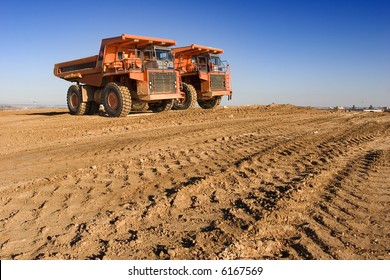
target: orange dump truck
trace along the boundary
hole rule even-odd
[[[227,95],[230,101],[232,94],[230,76],[230,68],[228,64],[220,59],[219,54],[223,53],[223,49],[214,48],[193,44],[191,45],[172,49],[174,54],[175,62],[175,69],[179,71],[182,83],[181,86],[185,98],[175,100],[174,108],[179,110],[191,107],[197,101],[200,107],[206,109],[212,109],[216,107],[220,104],[222,96]]]
[[[182,97],[180,89],[180,80],[179,73],[174,68],[174,61],[170,47],[177,43],[172,40],[124,34],[120,36],[102,40],[100,50],[98,55],[55,64],[54,69],[54,75],[65,80],[76,83],[69,87],[67,94],[67,102],[70,113],[75,115],[94,114],[99,110],[99,106],[103,104],[106,114],[112,117],[124,117],[132,110],[150,110],[157,112],[171,109],[175,100]]]

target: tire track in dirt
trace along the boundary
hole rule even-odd
[[[382,138],[365,144],[361,143],[355,153],[350,153],[337,159],[331,155],[333,162],[332,170],[323,169],[319,174],[309,178],[305,183],[311,188],[302,189],[293,195],[293,199],[282,203],[281,209],[295,209],[295,211],[284,213],[280,210],[265,218],[263,227],[268,228],[260,233],[256,232],[252,233],[256,238],[252,237],[243,251],[238,253],[242,248],[243,238],[239,238],[241,245],[231,248],[222,256],[233,258],[281,258],[304,259],[389,259],[388,234],[384,235],[383,232],[388,232],[389,226],[388,210],[389,187],[388,183],[389,173],[389,152],[390,144],[388,139],[384,150],[371,150],[379,144],[384,142]],[[354,138],[341,142],[358,144],[362,140],[371,139],[367,136],[363,138]],[[340,155],[343,149],[339,149],[336,153]],[[372,225],[376,226],[377,230],[373,232]],[[338,160],[339,167],[333,163]],[[275,221],[278,221],[278,225],[275,229]],[[290,236],[287,240],[283,235]],[[388,135],[388,128],[384,133]],[[364,147],[363,157],[361,151]],[[378,208],[378,203],[382,205]],[[264,254],[259,256],[259,252]],[[324,147],[329,145],[320,145]]]
[[[360,137],[344,140],[343,143],[326,144],[319,145],[324,147],[324,151],[319,154],[324,153],[325,157],[318,157],[319,161],[312,161],[312,166],[302,161],[297,161],[307,168],[305,170],[295,169],[299,175],[293,177],[288,181],[282,179],[276,176],[271,176],[275,182],[262,180],[261,183],[266,186],[258,189],[265,194],[262,196],[257,194],[252,190],[245,199],[240,198],[231,203],[235,206],[224,210],[224,218],[237,226],[234,230],[246,229],[251,228],[251,224],[241,222],[244,221],[256,221],[261,219],[262,215],[261,210],[272,211],[281,198],[288,198],[291,191],[296,191],[295,187],[299,189],[299,185],[306,182],[308,178],[315,176],[319,171],[315,169],[321,161],[330,163],[335,154],[343,155],[343,149],[350,149],[353,144],[358,145],[362,145],[373,140],[373,136]],[[231,176],[230,181],[233,186],[239,185],[242,187],[246,185],[245,181],[239,177],[249,178],[250,174],[239,171],[236,176]],[[281,152],[281,155],[288,156],[303,150],[301,144],[293,143],[291,147]],[[275,162],[275,165],[278,165],[278,169],[287,170],[287,166],[282,166],[278,163],[283,162],[281,159],[270,158],[270,163]],[[339,146],[344,143],[344,147],[340,148],[335,152],[329,153],[334,150],[327,147]],[[261,169],[261,167],[253,168],[253,161],[248,165],[251,171]],[[298,154],[298,158],[307,159],[307,156],[311,157],[314,153],[309,153],[305,157]],[[264,162],[264,157],[258,160],[258,162]],[[251,215],[252,219],[247,217],[241,218],[246,215]],[[291,178],[292,171],[287,175]],[[215,229],[215,223],[211,223]],[[279,146],[278,150],[283,150]],[[291,163],[291,159],[286,161]],[[250,201],[254,199],[256,203]],[[357,152],[360,148],[358,146]]]
[[[13,149],[8,149],[6,155],[3,155],[3,160],[0,164],[1,175],[4,183],[15,184],[7,179],[20,170],[27,171],[37,177],[49,177],[53,174],[48,174],[46,170],[52,170],[53,165],[63,166],[65,164],[68,171],[86,167],[82,159],[91,157],[96,165],[114,161],[125,152],[141,156],[143,155],[145,148],[150,149],[152,142],[159,142],[163,146],[168,142],[175,142],[180,141],[187,142],[189,145],[196,144],[203,139],[210,139],[209,135],[204,133],[206,125],[208,133],[215,135],[215,141],[224,137],[231,130],[236,130],[235,133],[244,132],[264,120],[258,118],[243,122],[229,117],[217,123],[209,120],[205,123],[197,123],[185,126],[178,125],[176,120],[171,113],[166,116],[161,117],[150,116],[164,123],[164,127],[160,128],[158,126],[150,128],[152,120],[146,122],[149,123],[139,135],[133,135],[132,130],[144,124],[141,119],[141,125],[126,125],[122,128],[123,122],[111,127],[101,127],[98,131],[107,131],[107,133],[86,132],[87,137],[77,125],[74,130],[76,134],[68,134],[72,139],[66,138],[56,142],[47,142],[43,137],[40,141],[29,144],[28,150],[21,152],[26,148],[15,146],[16,152],[12,153]],[[226,127],[221,126],[221,122],[226,124]],[[61,170],[54,170],[53,173],[57,173]],[[77,146],[77,153],[75,153],[75,146]],[[190,140],[195,138],[195,142]],[[62,132],[57,131],[59,135]],[[74,125],[73,121],[70,125]]]
[[[252,222],[261,219],[259,211],[249,206],[241,199],[236,199],[234,202],[235,209],[231,212],[230,208],[222,209],[224,219],[233,224],[235,228],[234,227],[233,233],[237,230],[247,230],[252,224],[243,221],[251,221],[248,217],[241,218],[242,213],[236,214],[236,209],[241,210],[252,217]],[[272,210],[275,205],[277,204],[278,196],[277,192],[273,191],[265,191],[265,199],[259,203],[262,209]],[[237,185],[244,186],[245,184],[241,178],[249,179],[249,175],[239,170],[238,174],[230,175],[229,174],[229,179],[232,185]],[[187,198],[187,204],[189,208],[196,208],[196,206],[201,200],[195,195],[188,194],[183,196]],[[349,141],[345,141],[345,146],[348,147],[353,143],[359,144],[373,140],[373,137],[367,137],[363,138],[357,138]],[[221,235],[221,229],[217,227],[215,221],[211,221],[208,225],[202,228],[201,232],[210,232],[218,229]],[[310,168],[308,168],[307,173],[300,171],[300,177],[291,179],[291,182],[287,182],[287,184],[299,183],[309,175]],[[218,198],[214,192],[209,195],[211,201],[217,202]],[[277,186],[277,190],[282,193],[289,191],[285,187]],[[225,246],[231,242],[231,237],[230,240],[226,236],[223,238]],[[207,181],[208,178],[195,182],[195,185],[199,185]],[[303,147],[295,143],[292,145],[297,150],[303,149],[301,148]],[[254,198],[253,192],[247,197]],[[204,191],[197,190],[197,193],[204,193]],[[240,160],[236,165],[242,164],[242,160]],[[281,152],[284,157],[286,152]],[[192,239],[194,239],[195,234],[192,234]],[[313,165],[319,165],[315,161]],[[170,202],[171,206],[175,203]],[[329,152],[327,148],[325,152]],[[228,174],[230,170],[226,170]],[[271,184],[273,188],[276,186]],[[197,257],[205,257],[201,256],[197,255]],[[291,152],[286,154],[293,154]],[[190,196],[191,201],[188,200]]]
[[[240,199],[235,201],[235,206],[244,210],[245,214],[250,214],[257,221],[261,221],[264,216],[266,220],[269,215],[277,211],[278,203],[289,199],[297,193],[308,191],[312,188],[316,179],[327,167],[334,159],[334,155],[326,149],[317,154],[316,156],[314,152],[310,152],[305,155],[296,154],[297,163],[292,164],[294,169],[290,167],[292,160],[287,160],[288,165],[279,164],[284,161],[280,159],[271,158],[271,162],[274,162],[280,170],[284,170],[288,177],[271,175],[272,176],[263,176],[268,179],[260,181],[260,187],[252,190],[245,199]],[[301,148],[297,150],[289,148],[282,152],[281,155],[292,155],[298,151],[305,150]],[[263,255],[263,258],[269,258],[280,257],[287,254],[286,252],[279,254],[276,252],[274,256]],[[269,248],[264,252],[271,251],[272,246],[282,246],[272,239]],[[349,144],[342,148],[339,143],[337,153],[342,154],[343,149],[351,148]],[[363,145],[369,137],[362,141],[361,145]],[[239,248],[234,247],[233,251],[237,252]],[[250,256],[257,258],[260,255]],[[242,219],[247,221],[250,219],[244,218]],[[355,138],[352,142],[357,143]],[[271,240],[263,239],[264,242]],[[294,144],[293,147],[300,147]],[[253,162],[249,165],[253,167]],[[350,141],[346,141],[346,143],[351,143]],[[229,256],[225,254],[224,257]],[[325,147],[328,145],[322,145]],[[260,237],[258,240],[262,240]]]
[[[118,164],[111,164],[107,166],[98,167],[92,171],[90,176],[68,175],[62,184],[61,189],[68,189],[78,185],[77,196],[74,190],[64,195],[64,206],[65,210],[61,210],[62,216],[68,216],[69,205],[82,205],[91,209],[91,203],[104,206],[88,213],[82,213],[77,220],[85,220],[87,225],[95,227],[99,224],[106,223],[108,218],[114,235],[117,230],[114,224],[130,217],[120,211],[111,211],[111,201],[118,202],[120,206],[133,211],[131,217],[155,220],[156,214],[161,215],[161,211],[167,212],[168,208],[163,207],[168,203],[168,199],[181,189],[190,186],[212,174],[223,172],[230,163],[230,159],[218,158],[218,153],[211,152],[203,155],[205,161],[216,160],[214,164],[206,166],[196,166],[200,152],[191,149],[169,154],[161,151],[156,155],[149,155],[137,160],[133,159],[136,169],[129,168],[133,163],[125,161]],[[74,240],[88,240],[88,236],[83,236],[76,232],[72,238],[54,237],[58,240],[63,239],[67,242]],[[89,258],[93,255],[100,255],[96,252],[90,252],[85,258]],[[93,190],[99,189],[99,192],[90,191],[86,186],[94,186]],[[117,242],[123,246],[125,238],[119,238]],[[151,223],[145,230],[149,231],[155,226]],[[106,213],[105,222],[102,222],[102,213]],[[189,177],[184,174],[200,174],[200,175]],[[124,193],[118,195],[118,189],[123,189]],[[90,195],[81,194],[88,189]],[[157,168],[153,166],[167,166],[167,168]],[[40,253],[36,252],[36,256],[43,257]],[[95,201],[90,200],[89,197],[94,197]],[[238,137],[236,141],[243,141]],[[124,188],[131,188],[130,192]],[[72,227],[71,223],[65,227]],[[126,195],[126,201],[122,200]],[[136,232],[133,228],[130,232]],[[97,243],[93,239],[92,243]],[[114,217],[112,212],[116,213]],[[95,234],[91,238],[95,238]],[[74,246],[70,247],[74,250]]]
[[[139,168],[131,171],[127,169],[122,171],[126,175],[121,176],[121,171],[118,165],[97,167],[91,173],[88,169],[85,177],[85,170],[81,170],[78,174],[71,174],[59,179],[54,178],[54,182],[58,182],[56,189],[67,190],[64,196],[63,203],[61,208],[55,208],[52,213],[56,214],[59,220],[63,222],[63,216],[70,216],[72,221],[74,216],[67,213],[71,212],[68,205],[79,205],[88,206],[89,198],[104,195],[106,199],[99,199],[99,204],[104,206],[110,201],[111,197],[109,194],[113,192],[110,186],[114,179],[122,178],[123,187],[129,185],[128,181],[135,182],[130,185],[131,188],[141,188],[140,193],[150,192],[150,195],[144,195],[152,202],[156,192],[155,188],[144,188],[144,186],[153,185],[153,181],[162,174],[153,166],[160,166],[164,163],[169,162],[166,155],[160,151],[156,158],[149,152],[146,156],[142,156],[142,161],[136,158],[124,163],[124,167],[131,165],[132,160],[136,161]],[[231,146],[231,150],[242,146],[242,151],[235,156],[240,157],[241,153],[247,152],[247,147],[256,147],[260,141],[266,143],[265,139],[257,139],[253,133],[248,133],[242,136],[236,136],[228,138],[215,138],[205,141],[206,147],[199,145],[197,152],[193,149],[185,150],[181,150],[178,155],[174,153],[171,156],[171,161],[176,164],[168,166],[167,173],[172,169],[178,171],[169,178],[167,185],[174,183],[179,186],[188,186],[205,177],[205,175],[192,177],[187,178],[183,177],[184,181],[176,182],[181,175],[186,173],[186,166],[190,169],[188,173],[206,174],[211,174],[218,170],[223,171],[231,162],[230,158],[225,159],[221,162],[219,153],[225,154],[225,141],[229,139]],[[203,160],[215,163],[211,166],[201,166],[194,169],[193,166],[200,161],[199,155],[203,155]],[[91,193],[91,187],[86,186],[94,186],[93,189],[99,189],[99,184],[106,189],[99,194]],[[94,216],[83,214],[86,220],[92,220],[96,219]],[[226,135],[230,130],[234,131],[234,128],[227,127],[222,133]],[[73,240],[80,238],[80,234],[76,233],[75,237],[69,238],[64,240]],[[166,193],[174,192],[176,187],[166,189]],[[72,223],[65,225],[61,223],[61,227],[72,228]],[[104,212],[100,207],[90,212]],[[143,214],[144,217],[151,206],[147,206]],[[77,194],[72,190],[72,186],[77,186]],[[88,195],[82,192],[88,189]],[[50,192],[49,200],[52,196],[54,192]],[[198,152],[205,149],[207,153]],[[37,256],[42,257],[41,253],[36,253]],[[50,235],[50,242],[54,237]],[[177,157],[181,158],[178,163]],[[284,139],[280,139],[277,141],[284,141]],[[270,143],[273,145],[273,138]],[[248,126],[242,129],[248,129]],[[205,168],[200,171],[199,168]],[[49,185],[54,183],[50,181]],[[146,200],[145,204],[150,202]],[[42,222],[36,221],[37,224]],[[57,234],[57,239],[60,239]],[[27,187],[34,187],[31,185]]]
[[[316,204],[310,215],[310,218],[297,226],[297,236],[289,244],[295,251],[295,258],[331,259],[384,259],[389,258],[389,234],[383,236],[383,232],[389,232],[389,217],[386,213],[390,206],[388,200],[390,193],[385,187],[390,178],[389,159],[389,153],[379,150],[369,150],[363,156],[359,156],[348,162],[347,167],[336,174],[331,182],[325,187],[320,199]],[[373,205],[378,208],[373,210]],[[379,171],[381,176],[376,175]],[[340,250],[337,248],[345,248]]]
[[[1,189],[1,240],[2,258],[20,259],[167,259],[292,258],[351,258],[358,256],[356,246],[366,238],[368,228],[364,228],[354,241],[349,234],[357,227],[351,221],[364,217],[367,206],[367,197],[354,191],[353,178],[360,178],[363,186],[365,176],[383,186],[382,177],[374,174],[388,174],[388,168],[380,163],[388,161],[389,144],[382,138],[389,135],[389,126],[379,121],[356,121],[351,115],[329,114],[308,110],[278,113],[276,109],[266,114],[244,109],[200,114],[207,123],[194,123],[199,116],[184,118],[181,125],[172,125],[173,113],[159,116],[161,128],[142,131],[136,136],[113,127],[113,135],[95,139],[106,139],[105,144],[84,142],[80,161],[83,165],[70,168],[70,172],[33,180],[10,190]],[[378,249],[370,254],[387,258],[382,244],[384,236],[379,234],[373,240],[379,244]],[[334,187],[339,180],[350,183],[350,188]],[[381,211],[373,219],[381,230],[389,224],[378,223]],[[66,150],[56,150],[60,155],[65,162],[69,157]],[[220,119],[216,122],[206,120],[212,116]],[[360,212],[350,215],[356,207]],[[373,168],[377,173],[367,172]]]

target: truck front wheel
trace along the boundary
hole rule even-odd
[[[197,93],[195,89],[191,84],[183,83],[182,84],[182,89],[184,93],[184,98],[176,100],[175,101],[173,107],[173,109],[180,110],[185,110],[195,106],[194,105],[197,100]]]
[[[105,87],[103,91],[103,105],[106,113],[111,117],[123,117],[127,116],[131,109],[131,97],[128,87],[113,82],[112,83],[108,83]]]
[[[70,114],[75,115],[86,115],[89,110],[89,105],[87,102],[83,102],[82,98],[81,87],[77,85],[73,85],[69,87],[67,94],[67,103]]]

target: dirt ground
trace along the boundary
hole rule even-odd
[[[120,119],[101,116],[70,116],[65,109],[51,109],[8,111],[0,112],[0,259],[365,259],[390,259],[390,113],[324,111],[287,105],[221,107],[213,111],[196,108],[188,111],[172,111],[155,114],[149,113],[132,114]]]

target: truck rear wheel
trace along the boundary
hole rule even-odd
[[[173,99],[167,99],[165,100],[161,100],[161,101],[157,103],[153,103],[149,105],[149,108],[154,112],[159,112],[168,111],[172,109],[174,101]]]
[[[117,83],[111,82],[106,85],[103,91],[103,105],[106,113],[111,117],[123,117],[127,116],[131,109],[131,96],[129,90],[126,86],[121,85]]]
[[[197,100],[197,93],[195,89],[192,85],[186,83],[182,83],[182,88],[185,95],[186,96],[182,99],[178,99],[174,101],[173,109],[180,110],[184,110],[193,107],[195,103]]]
[[[132,102],[132,109],[130,110],[134,111],[145,112],[149,109],[149,106],[147,102]]]
[[[100,104],[94,101],[90,101],[89,103],[88,101],[89,107],[89,109],[87,114],[90,115],[94,115],[99,113]]]
[[[70,114],[75,115],[86,115],[89,110],[89,105],[87,102],[83,102],[82,97],[81,89],[80,86],[76,85],[71,85],[73,86],[70,86],[67,92],[67,104]]]
[[[221,102],[221,96],[215,96],[214,98],[207,100],[198,100],[198,103],[201,108],[206,109],[213,109],[217,107]]]

